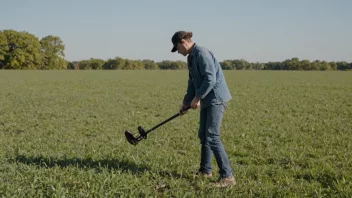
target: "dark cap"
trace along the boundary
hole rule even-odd
[[[182,39],[186,38],[188,34],[187,33],[186,31],[179,31],[177,32],[173,35],[171,40],[173,44],[173,48],[172,48],[171,52],[175,52],[177,49],[176,50],[176,45],[180,42],[181,42]]]

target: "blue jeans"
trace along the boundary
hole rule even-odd
[[[200,113],[200,123],[199,127],[198,136],[200,140],[201,146],[201,156],[200,171],[207,173],[211,173],[212,153],[215,156],[217,164],[219,168],[219,173],[221,178],[232,176],[232,170],[230,166],[229,161],[220,137],[220,127],[225,109],[226,104],[220,104],[216,105],[212,105],[205,108],[201,108]]]

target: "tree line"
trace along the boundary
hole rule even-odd
[[[305,60],[300,60],[297,57],[280,62],[276,62],[258,63],[260,62],[252,63],[248,62],[242,59],[232,60],[226,60],[220,63],[223,69],[228,70],[318,70],[322,71],[337,70],[352,70],[352,64],[345,61],[331,62],[317,60],[313,61]]]
[[[76,70],[157,70],[161,69],[178,70],[187,69],[187,63],[182,61],[166,61],[156,62],[152,60],[147,59],[143,60],[134,60],[126,59],[119,57],[115,57],[106,61],[101,59],[92,58],[88,60],[85,60],[69,62],[68,63],[67,69]]]
[[[183,61],[173,61],[165,60],[158,62],[149,59],[141,60],[132,60],[119,57],[111,58],[107,60],[92,58],[86,60],[74,61],[69,61],[65,60],[65,46],[61,38],[57,36],[49,35],[40,39],[34,35],[25,31],[17,31],[9,29],[0,31],[0,69],[23,70],[56,70],[60,69],[77,70],[165,70],[178,70],[187,69],[187,63]],[[323,71],[334,70],[352,70],[352,64],[345,61],[329,62],[317,60],[313,61],[305,60],[300,60],[296,57],[280,62],[279,61],[262,63],[258,62],[252,63],[243,59],[225,60],[220,62],[221,67],[225,70],[319,70]]]

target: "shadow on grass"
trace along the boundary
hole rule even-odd
[[[162,177],[165,177],[181,179],[187,179],[191,181],[192,177],[186,174],[181,174],[174,171],[153,171],[151,168],[144,165],[137,164],[131,161],[126,160],[110,159],[100,159],[96,160],[91,158],[57,158],[38,156],[31,156],[19,155],[14,158],[8,160],[8,162],[13,163],[19,163],[29,165],[35,165],[39,167],[46,168],[52,168],[59,167],[64,168],[68,167],[84,169],[94,169],[99,172],[104,170],[119,170],[123,172],[130,172],[133,174],[140,174],[144,172],[153,172]]]
[[[19,155],[14,158],[9,159],[8,162],[13,163],[19,163],[29,165],[35,165],[39,167],[46,168],[52,168],[59,167],[63,168],[70,167],[82,169],[95,169],[95,171],[100,172],[104,170],[119,170],[123,172],[129,172],[133,174],[140,174],[144,172],[153,172],[162,177],[165,177],[181,179],[194,180],[190,175],[177,173],[176,171],[153,171],[151,168],[144,165],[137,164],[131,161],[126,160],[110,159],[100,159],[96,160],[91,158],[57,158],[38,156],[31,156]]]
[[[146,171],[150,171],[150,168],[144,165],[139,165],[133,162],[125,160],[111,159],[99,159],[97,160],[89,158],[64,158],[60,159],[48,157],[38,156],[29,156],[19,155],[14,158],[8,160],[13,163],[20,163],[28,165],[34,165],[45,168],[49,168],[60,167],[62,168],[71,167],[83,169],[94,169],[99,172],[105,169],[110,170],[120,170],[124,172],[130,172],[133,174],[138,174],[142,173]]]

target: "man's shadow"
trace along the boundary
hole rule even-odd
[[[20,163],[28,165],[35,165],[43,168],[47,168],[62,167],[60,168],[73,167],[83,169],[94,169],[99,172],[104,169],[113,170],[120,170],[124,172],[130,172],[133,174],[140,174],[146,171],[150,171],[150,168],[144,165],[139,165],[133,162],[127,160],[107,159],[101,159],[95,160],[91,158],[55,158],[39,156],[31,156],[19,155],[14,158],[8,160],[13,163]]]
[[[57,158],[38,156],[32,156],[18,155],[14,158],[7,160],[11,163],[19,163],[29,165],[34,165],[43,168],[49,168],[60,167],[64,168],[69,167],[73,167],[83,169],[94,169],[98,172],[108,169],[109,170],[120,170],[123,172],[135,174],[142,174],[145,172],[151,172],[163,177],[170,177],[180,179],[185,179],[189,180],[193,178],[184,174],[177,173],[177,171],[154,171],[149,167],[145,165],[137,164],[133,162],[128,160],[108,159],[103,159],[95,160],[91,158]]]

